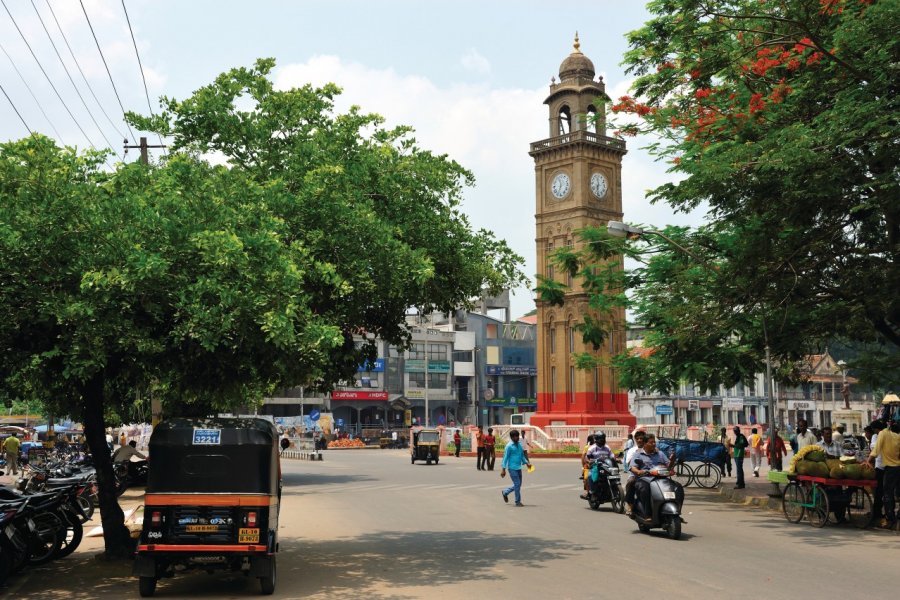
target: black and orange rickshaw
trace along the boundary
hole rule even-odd
[[[162,422],[155,428],[149,443],[151,462],[145,498],[144,518],[133,571],[138,578],[141,596],[152,596],[159,578],[173,576],[176,571],[192,569],[241,571],[260,580],[262,594],[272,594],[275,589],[277,538],[281,480],[277,429],[270,421],[256,418],[213,418],[207,419],[173,419]]]

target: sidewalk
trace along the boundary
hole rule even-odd
[[[769,469],[765,461],[760,468],[759,477],[754,477],[749,457],[744,460],[745,489],[735,489],[736,475],[732,464],[732,477],[723,477],[718,491],[727,501],[752,507],[777,511],[782,511],[781,491],[783,492],[784,485],[777,487],[772,483],[768,481],[767,476]],[[783,463],[786,468],[790,462],[790,457],[786,457]]]

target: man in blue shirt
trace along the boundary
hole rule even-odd
[[[643,448],[634,454],[629,465],[629,470],[637,477],[634,488],[645,517],[649,516],[650,505],[650,480],[646,478],[658,467],[665,465],[670,471],[673,467],[675,462],[675,452],[668,458],[662,451],[656,450],[656,439],[654,434],[648,434]]]
[[[505,477],[507,470],[509,470],[510,478],[512,482],[511,486],[501,491],[504,502],[508,502],[508,495],[515,491],[515,505],[519,507],[523,506],[521,498],[522,466],[531,466],[524,448],[520,443],[518,430],[511,430],[509,434],[511,441],[505,446],[501,467],[501,478]]]

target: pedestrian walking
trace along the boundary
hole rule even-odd
[[[769,440],[766,446],[766,452],[770,470],[783,471],[783,458],[787,453],[787,449],[783,439],[777,434],[777,429],[773,427]]]
[[[21,443],[15,432],[5,440],[2,447],[6,455],[7,463],[9,472],[14,475],[18,474],[18,457]]]
[[[797,448],[795,452],[809,445],[816,445],[819,441],[816,435],[807,429],[807,421],[800,419],[797,424],[796,442]]]
[[[728,478],[732,476],[732,464],[733,444],[727,433],[727,429],[722,426],[720,433],[720,441],[725,447],[725,470]]]
[[[508,497],[510,493],[514,493],[515,506],[519,507],[523,506],[521,498],[522,470],[523,466],[531,466],[524,448],[520,443],[518,430],[511,430],[509,434],[510,441],[505,447],[501,467],[501,478],[505,477],[508,469],[512,485],[501,491],[504,502],[508,503]]]
[[[484,449],[483,434],[482,427],[478,426],[474,432],[476,447],[476,464],[477,470],[482,470],[482,462],[484,454]]]
[[[897,522],[897,515],[895,511],[897,497],[900,492],[900,422],[894,421],[889,429],[884,429],[878,433],[876,444],[865,463],[872,467],[875,458],[880,456],[884,468],[883,485],[883,507],[885,518],[881,525],[889,529],[894,528]]]
[[[494,470],[495,460],[495,451],[496,439],[493,433],[493,428],[488,428],[488,433],[484,437],[483,442],[484,464],[490,472]]]
[[[453,435],[453,440],[455,447],[455,457],[460,457],[461,441],[460,429],[455,429]]]
[[[876,456],[874,463],[876,478],[876,485],[873,496],[873,506],[872,510],[874,523],[880,523],[883,515],[883,502],[884,490],[883,486],[884,472],[884,467],[883,462],[880,456]],[[885,428],[884,421],[876,420],[871,425],[864,428],[864,434],[869,443],[869,449],[870,453],[876,446],[879,433]]]
[[[759,477],[759,471],[761,466],[762,454],[762,437],[758,432],[757,428],[752,428],[751,435],[749,439],[750,443],[750,452],[751,464],[753,471],[754,477]]]
[[[741,432],[739,427],[735,426],[733,430],[735,437],[733,445],[733,455],[736,474],[737,478],[735,488],[733,489],[745,489],[745,484],[743,464],[745,456],[745,450],[749,445],[747,438]]]

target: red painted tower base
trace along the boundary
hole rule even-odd
[[[573,402],[571,397],[566,398],[564,394],[557,394],[556,402],[551,402],[550,394],[538,394],[538,409],[530,420],[530,424],[540,427],[557,424],[572,425],[626,425],[633,429],[636,424],[636,417],[628,411],[628,399],[627,394],[618,394],[602,393],[600,398],[595,398],[593,393],[577,393]]]

